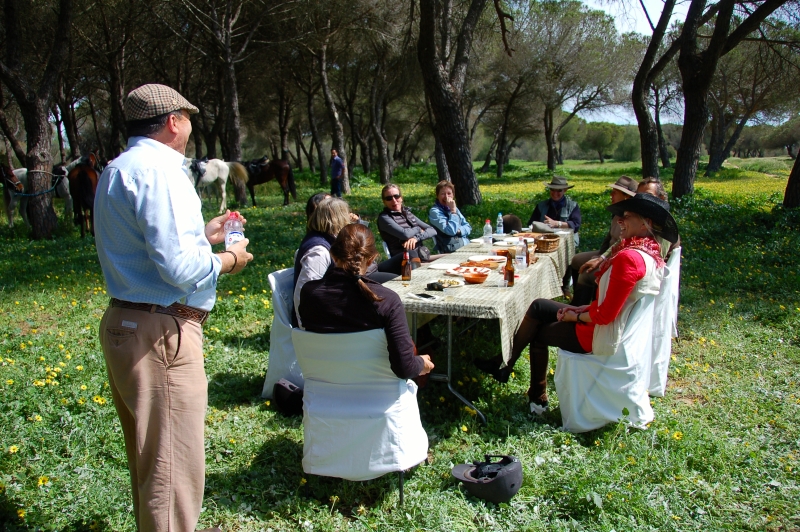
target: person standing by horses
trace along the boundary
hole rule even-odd
[[[342,196],[342,187],[343,169],[344,167],[342,159],[339,157],[336,149],[332,149],[331,152],[331,196],[341,198]]]
[[[133,505],[137,530],[158,531],[194,531],[203,502],[205,469],[204,420],[207,404],[207,380],[204,370],[202,346],[202,326],[215,302],[216,288],[219,275],[239,273],[252,259],[246,238],[216,255],[210,247],[223,241],[227,213],[204,224],[200,200],[182,169],[185,150],[192,128],[189,116],[199,110],[170,87],[150,83],[131,91],[124,104],[129,136],[127,150],[111,163],[100,176],[95,206],[97,251],[111,300],[100,324],[99,334],[116,411],[121,422],[132,485]]]

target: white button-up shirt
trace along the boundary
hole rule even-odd
[[[215,302],[217,281],[222,262],[212,251],[206,236],[200,201],[182,168],[184,156],[161,142],[145,137],[129,138],[127,150],[111,162],[101,175],[97,188],[94,213],[97,251],[110,296],[121,300],[167,306],[178,301],[202,310],[211,310]]]

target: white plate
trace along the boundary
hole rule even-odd
[[[495,255],[476,255],[468,257],[468,261],[493,261],[501,263],[506,263],[506,257]]]
[[[511,242],[511,243],[507,241],[498,241],[500,242],[496,242],[492,245],[500,247],[506,247],[511,246],[516,244],[516,242]]]
[[[428,269],[441,270],[448,270],[459,266],[459,264],[447,263],[440,263],[439,261],[435,261],[428,264]]]
[[[513,238],[508,238],[504,241],[509,245],[517,245],[519,241],[519,237],[515,237]],[[532,243],[536,240],[535,239],[531,237],[524,237],[527,243]]]
[[[445,288],[454,288],[461,287],[465,285],[465,281],[458,279],[454,279],[450,278],[452,279],[438,279],[439,282],[449,283],[445,284]]]
[[[456,276],[462,276],[466,273],[482,273],[489,274],[492,270],[488,268],[480,267],[459,267],[447,270],[446,273],[447,275]]]
[[[471,243],[482,244],[484,243],[483,238],[475,238],[470,240]]]

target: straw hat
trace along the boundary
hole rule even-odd
[[[176,91],[170,87],[158,84],[146,84],[135,89],[128,94],[125,104],[125,114],[128,121],[144,120],[176,111],[185,109],[191,115],[199,112],[198,108],[192,104]]]
[[[553,176],[550,183],[544,183],[545,188],[559,190],[565,190],[570,189],[574,187],[574,185],[569,185],[565,177],[554,175]]]
[[[649,194],[638,193],[632,198],[607,206],[606,209],[613,214],[619,216],[623,216],[625,212],[632,212],[652,220],[654,233],[668,241],[674,244],[678,239],[678,231],[677,224],[669,211],[669,205],[666,201]]]
[[[608,185],[609,189],[610,188],[616,189],[622,192],[631,197],[635,196],[637,191],[638,183],[633,179],[627,176],[622,175],[614,184]]]

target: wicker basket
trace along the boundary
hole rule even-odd
[[[542,253],[548,253],[556,251],[559,245],[560,239],[559,235],[553,234],[546,234],[539,237],[535,239],[536,247],[536,251]]]

